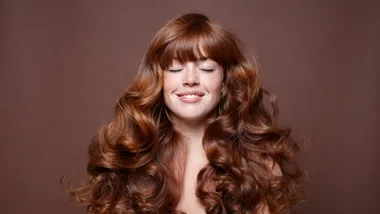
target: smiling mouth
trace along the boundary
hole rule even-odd
[[[203,94],[177,94],[178,97],[181,102],[186,103],[197,103],[201,101],[203,96],[205,95]]]
[[[206,94],[200,91],[194,90],[192,91],[190,91],[177,93],[175,94],[179,97],[202,97]]]
[[[191,94],[189,95],[176,95],[179,97],[190,98],[203,97],[201,95]]]

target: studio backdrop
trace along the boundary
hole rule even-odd
[[[340,1],[336,0],[288,1],[216,1],[55,1],[4,0],[2,4],[1,49],[0,94],[1,173],[0,180],[0,213],[9,214],[76,214],[85,213],[85,208],[75,205],[59,186],[60,176],[72,172],[76,183],[86,179],[87,145],[100,128],[112,119],[114,106],[123,89],[132,81],[150,40],[161,25],[175,16],[189,12],[205,13],[212,20],[231,30],[259,57],[263,87],[276,94],[280,108],[280,119],[282,126],[293,128],[293,136],[301,145],[300,164],[308,173],[307,202],[298,209],[303,214],[378,214],[379,184],[379,111],[380,107],[379,92],[379,40],[380,36],[379,1]]]

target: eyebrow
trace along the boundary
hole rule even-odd
[[[208,57],[204,57],[200,58],[194,63],[198,65],[208,60],[209,60],[213,63],[211,64],[217,63],[215,61]]]

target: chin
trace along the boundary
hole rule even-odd
[[[179,119],[186,122],[187,121],[200,121],[205,119],[206,118],[202,115],[196,115],[198,116],[192,115],[193,116],[186,115],[182,115],[184,116],[179,116],[178,119]]]
[[[196,114],[178,114],[176,117],[181,120],[184,121],[194,122],[197,121],[203,121],[208,119],[213,115],[209,114],[212,112],[202,112],[204,113]]]

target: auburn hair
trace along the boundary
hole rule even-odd
[[[291,213],[295,205],[302,201],[302,183],[303,173],[296,164],[296,156],[300,146],[291,138],[291,129],[282,129],[277,126],[278,109],[274,97],[269,93],[269,105],[264,105],[264,96],[268,94],[260,85],[257,64],[236,37],[228,31],[212,22],[205,15],[192,13],[174,18],[159,29],[150,44],[147,53],[142,61],[135,79],[127,88],[116,104],[114,119],[102,128],[99,134],[93,138],[88,150],[89,160],[87,168],[90,180],[81,186],[73,188],[67,176],[61,177],[61,182],[66,191],[70,193],[77,203],[86,204],[88,213],[100,214],[169,213],[184,213],[176,209],[182,194],[187,147],[180,140],[184,137],[174,129],[163,100],[162,90],[163,86],[163,72],[175,59],[182,63],[204,58],[212,59],[222,66],[225,74],[221,100],[216,109],[216,117],[208,119],[203,139],[203,146],[209,163],[198,173],[196,194],[205,208],[206,214],[233,213],[258,213],[259,207],[267,206],[271,213]]]

